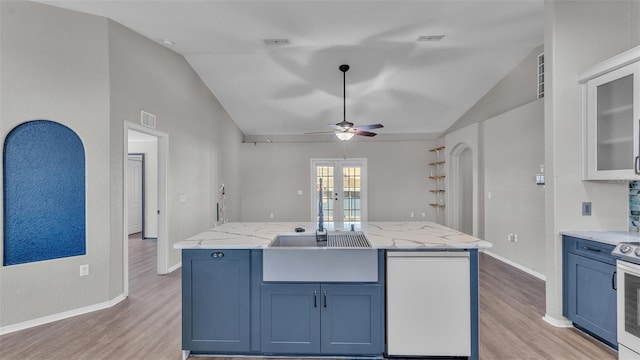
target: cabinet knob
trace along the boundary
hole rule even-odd
[[[211,257],[214,258],[222,258],[224,257],[224,253],[222,252],[215,252],[211,254]]]

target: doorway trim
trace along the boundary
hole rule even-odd
[[[128,131],[132,130],[156,137],[158,150],[158,224],[157,247],[157,274],[167,274],[169,268],[168,219],[168,150],[169,134],[134,123],[125,120],[123,132],[124,133],[123,150],[124,148],[122,167],[123,175],[123,179],[125,178],[128,155]],[[123,262],[124,266],[123,273],[124,297],[128,296],[129,286],[128,276],[129,272],[128,247],[128,223],[127,212],[125,208],[127,203],[128,193],[125,182],[123,181],[123,210],[122,215],[123,227],[122,231],[123,237]]]

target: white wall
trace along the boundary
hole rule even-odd
[[[29,2],[2,1],[0,24],[2,34],[0,46],[1,69],[0,130],[3,143],[8,132],[21,123],[32,120],[47,119],[61,123],[75,131],[82,140],[85,148],[86,176],[86,255],[1,267],[0,327],[74,309],[91,304],[110,300],[109,284],[111,276],[110,264],[113,259],[110,249],[110,217],[109,136],[109,73],[106,19],[88,15],[84,15]],[[90,276],[79,278],[79,267],[83,264],[90,264]]]
[[[151,141],[129,141],[128,144],[129,153],[144,154],[144,234],[145,238],[157,238],[158,232],[158,218],[157,214],[158,206],[158,143],[156,139]]]
[[[545,109],[545,161],[547,176],[547,183],[545,195],[546,228],[546,318],[551,322],[562,321],[561,240],[559,230],[627,230],[628,184],[591,181],[581,181],[581,90],[577,80],[577,73],[591,65],[638,45],[638,23],[640,19],[640,8],[632,1],[545,1],[545,50],[546,72]],[[581,205],[583,201],[592,201],[592,216],[581,216]]]
[[[311,184],[310,159],[315,158],[343,158],[345,154],[349,158],[367,158],[368,174],[368,221],[399,220],[426,220],[433,221],[435,212],[428,204],[429,200],[428,165],[431,156],[428,150],[434,146],[434,141],[371,142],[351,140],[345,143],[337,141],[324,143],[244,143],[241,148],[241,174],[240,187],[242,191],[241,199],[242,221],[311,221],[311,201],[310,190]],[[271,212],[275,213],[273,220],[268,216]],[[297,190],[302,190],[304,195],[298,195]],[[415,218],[410,218],[411,211],[415,213]],[[424,211],[426,218],[420,217]]]

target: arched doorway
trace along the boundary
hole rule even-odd
[[[474,230],[474,198],[473,173],[473,153],[471,148],[467,144],[461,143],[454,147],[450,154],[450,160],[451,164],[450,171],[450,190],[451,194],[450,199],[450,226],[457,230],[473,236]]]

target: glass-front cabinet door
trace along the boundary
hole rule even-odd
[[[634,62],[625,66],[616,68],[611,71],[604,71],[583,83],[583,96],[585,124],[585,129],[583,179],[588,180],[633,180],[640,179],[640,155],[639,151],[640,123],[640,62]]]

